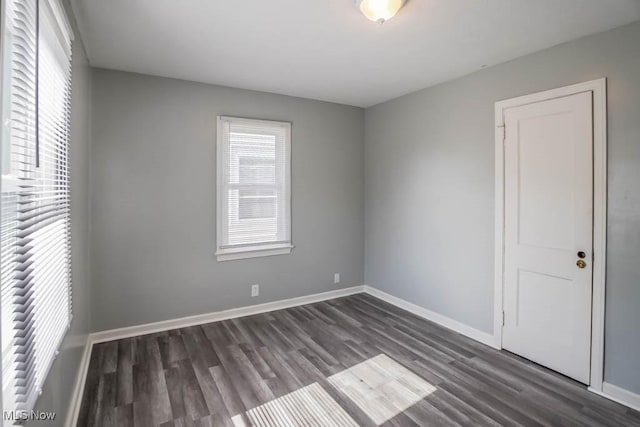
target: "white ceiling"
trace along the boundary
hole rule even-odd
[[[622,25],[640,19],[640,1],[631,0],[410,0],[396,17],[382,25],[366,20],[351,0],[73,0],[81,34],[93,66],[190,80],[330,101],[365,107],[472,72],[484,65],[492,65],[567,41]]]

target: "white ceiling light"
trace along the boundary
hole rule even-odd
[[[362,13],[369,19],[374,22],[383,23],[396,15],[396,14],[404,4],[406,0],[355,0]]]

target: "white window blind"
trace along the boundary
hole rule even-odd
[[[2,110],[2,237],[1,241],[2,367],[3,408],[23,411],[32,409],[71,320],[70,218],[69,144],[70,140],[71,74],[71,52],[72,34],[62,7],[57,0],[6,0],[3,5],[3,21],[2,72],[3,77]]]
[[[224,260],[289,253],[291,249],[290,155],[291,141],[291,123],[248,119],[220,116],[218,120],[218,141],[217,154],[218,158],[217,237],[218,248],[216,254],[220,261]]]

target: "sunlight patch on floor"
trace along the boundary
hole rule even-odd
[[[376,425],[381,425],[415,404],[436,390],[436,388],[386,355],[381,354],[327,378],[333,387],[355,403]],[[257,427],[296,427],[300,426],[319,427],[357,427],[358,425],[350,416],[329,394],[319,383],[312,384],[247,411],[244,415],[240,414],[231,418],[235,427],[247,427],[247,420],[249,425]]]
[[[421,400],[436,390],[436,388],[386,355],[381,354],[328,378],[329,382],[348,397],[379,426]]]
[[[246,412],[248,418],[252,426],[261,427],[294,427],[298,426],[323,427],[358,427],[358,425],[332,397],[316,382],[310,385],[259,406]],[[237,415],[232,420],[236,427],[242,427],[246,425],[241,416]]]

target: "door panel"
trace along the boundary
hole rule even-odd
[[[503,347],[584,383],[589,381],[590,355],[592,276],[593,178],[592,92],[549,100],[505,110],[505,251],[504,296],[505,323],[503,329]],[[577,265],[579,251],[585,252],[585,267],[580,269]]]

